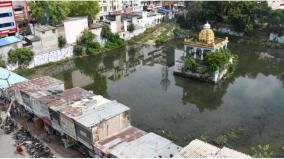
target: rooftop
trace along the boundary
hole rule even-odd
[[[130,142],[123,142],[111,148],[110,148],[109,152],[113,155],[119,158],[155,158],[159,157],[166,158],[170,158],[170,156],[176,154],[181,148],[169,140],[158,135],[154,133],[147,133],[147,134],[134,140]]]
[[[35,31],[36,30],[40,32],[45,32],[50,30],[57,29],[55,27],[48,25],[36,25],[35,27]]]
[[[208,143],[202,141],[197,139],[196,139],[192,141],[178,153],[173,157],[178,158],[199,158],[212,157],[216,157],[220,158],[221,157],[240,158],[249,158],[251,157],[247,155],[237,151],[224,147],[221,149]]]
[[[228,39],[229,38],[214,38],[214,43],[209,44],[203,43],[199,41],[196,41],[192,39],[185,39],[184,42],[186,44],[196,46],[211,48],[219,48],[219,47],[224,45],[229,42]]]
[[[0,68],[0,87],[3,88],[8,88],[9,86],[6,80],[4,79],[8,78],[8,81],[10,85],[13,85],[17,83],[27,81],[27,79],[19,75],[5,69],[1,67]]]
[[[7,37],[1,38],[0,41],[0,47],[7,45],[8,45],[15,43],[23,41],[18,37],[16,36],[9,36]]]
[[[104,120],[107,120],[113,117],[122,113],[130,110],[128,107],[116,101],[111,101],[99,95],[95,95],[97,96],[90,97],[94,99],[84,99],[78,102],[76,102],[71,106],[74,108],[81,108],[80,111],[79,115],[70,114],[66,114],[69,112],[62,112],[64,113],[68,116],[72,118],[79,123],[86,127],[91,127],[99,123]]]
[[[38,36],[32,35],[28,35],[26,36],[25,37],[25,38],[32,42],[39,41],[40,41],[40,38]]]
[[[87,20],[87,16],[82,16],[84,17],[68,17],[68,19],[63,22],[65,22],[69,21],[82,20]]]
[[[127,142],[127,143],[132,141],[140,137],[145,135],[147,133],[137,128],[131,126],[125,130],[117,134],[103,140],[97,143],[96,147],[100,148],[103,152],[107,152],[114,147],[122,143]]]
[[[35,97],[36,97],[44,96],[49,95],[53,93],[48,91],[50,90],[47,90],[51,87],[56,86],[63,84],[65,84],[61,81],[56,79],[49,76],[41,76],[43,77],[36,78],[22,82],[16,84],[13,86],[21,90],[26,92],[27,93],[31,94]]]
[[[92,29],[102,28],[104,25],[101,23],[92,23],[90,27]]]

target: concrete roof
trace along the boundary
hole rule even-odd
[[[5,78],[3,79],[7,78],[10,85],[13,85],[20,82],[27,81],[27,79],[19,75],[5,69],[1,67],[0,68],[0,78]],[[4,80],[0,79],[0,87],[3,88],[8,88],[8,86],[9,86],[6,80]],[[9,79],[8,77],[10,73],[10,75]]]
[[[208,143],[202,141],[197,139],[196,139],[192,141],[179,152],[173,157],[178,158],[200,158],[215,157],[219,158],[223,157],[238,158],[251,158],[250,156],[240,152],[224,147],[221,149]]]
[[[24,37],[32,42],[39,41],[40,41],[40,38],[38,36],[32,35],[28,35],[26,36]]]
[[[9,36],[7,37],[1,38],[0,41],[0,47],[7,45],[8,45],[22,41],[21,39],[15,36]]]
[[[90,27],[91,29],[102,28],[104,25],[101,23],[92,23]]]
[[[57,29],[55,27],[48,25],[36,25],[35,27],[35,31],[36,30],[40,32],[45,32],[50,30]]]
[[[109,151],[111,154],[119,158],[155,158],[159,157],[166,158],[170,158],[170,155],[173,155],[177,153],[181,148],[182,147],[178,146],[169,140],[158,135],[154,133],[149,133],[137,139],[130,142],[124,142],[115,146],[111,149]]]
[[[84,17],[68,17],[66,21],[65,19],[64,22],[72,21],[79,20],[87,20],[87,16],[82,16]]]

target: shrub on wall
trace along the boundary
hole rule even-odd
[[[131,25],[128,25],[127,29],[129,32],[133,32],[135,29],[135,27],[133,23],[129,24]]]
[[[58,39],[58,46],[59,48],[63,48],[66,44],[66,40],[63,36],[59,36]]]

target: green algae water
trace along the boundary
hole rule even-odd
[[[256,46],[233,43],[228,44],[231,51],[239,56],[239,63],[233,75],[229,78],[220,82],[216,85],[178,77],[173,75],[174,65],[175,59],[182,54],[183,46],[182,41],[175,40],[159,47],[149,46],[140,44],[129,46],[103,54],[76,59],[65,63],[59,66],[53,66],[48,73],[55,77],[64,81],[66,88],[81,87],[90,90],[107,98],[114,99],[126,105],[131,108],[131,117],[133,125],[143,130],[156,132],[172,140],[182,146],[187,145],[193,138],[199,138],[207,141],[213,143],[218,136],[226,134],[232,129],[237,129],[242,130],[241,133],[235,133],[234,139],[225,145],[246,153],[250,153],[251,147],[260,144],[269,144],[272,148],[274,152],[274,157],[284,157],[284,50],[273,50],[264,48],[260,46]]]

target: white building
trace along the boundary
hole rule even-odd
[[[0,37],[6,36],[10,34],[13,34],[17,32],[17,28],[15,20],[15,17],[13,9],[12,2],[10,1],[1,1],[0,4]]]
[[[280,9],[284,9],[284,0],[269,0],[267,1],[268,3],[268,7],[269,5],[272,9],[273,10]]]
[[[88,28],[88,21],[87,17],[70,17],[72,18],[68,18],[68,20],[64,21],[64,24],[65,36],[67,44],[71,44],[75,43],[78,38],[81,34],[83,30]]]
[[[55,27],[48,25],[36,25],[34,28],[34,35],[38,37],[40,39],[41,47],[35,48],[34,49],[35,53],[41,52],[49,50],[56,48],[58,48],[58,36],[57,29]]]

